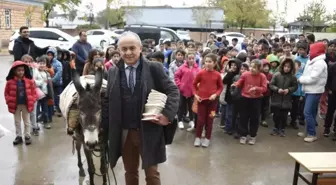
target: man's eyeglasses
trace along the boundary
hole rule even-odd
[[[29,33],[29,31],[23,31],[20,33]]]

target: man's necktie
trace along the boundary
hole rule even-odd
[[[129,82],[129,87],[132,93],[134,92],[134,75],[133,77],[134,73],[133,72],[134,68],[131,66],[126,67],[129,69],[129,80],[128,78]]]

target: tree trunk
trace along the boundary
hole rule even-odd
[[[45,21],[46,27],[49,27],[49,22],[48,17]]]
[[[240,33],[242,33],[244,24],[244,22],[241,22],[240,25]]]

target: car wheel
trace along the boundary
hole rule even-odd
[[[105,44],[106,46],[106,41],[104,40],[103,39],[100,43],[101,48],[104,48]]]

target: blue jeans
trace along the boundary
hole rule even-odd
[[[227,131],[232,131],[233,127],[232,129],[232,104],[227,104],[226,107],[226,114],[225,129]]]
[[[317,115],[319,102],[322,94],[307,94],[305,95],[305,99],[304,114],[307,126],[306,128],[307,130],[307,134],[312,136],[316,136],[316,130],[315,128],[317,123],[316,118]]]
[[[37,106],[38,107],[37,110],[37,115],[41,115],[42,116],[42,120],[44,123],[45,125],[49,120],[50,122],[50,118],[48,112],[48,99],[46,98],[42,98],[44,99],[39,100]]]
[[[54,91],[54,102],[56,109],[57,112],[60,112],[59,104],[60,102],[59,103],[60,99],[60,95],[62,92],[63,91],[62,86],[55,86],[53,87]]]
[[[37,116],[36,117],[37,105],[37,100],[34,104],[34,108],[32,112],[30,114],[30,119],[32,127],[33,130],[38,129],[39,126],[38,126],[36,118]]]

